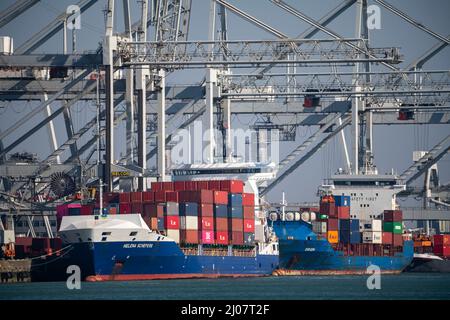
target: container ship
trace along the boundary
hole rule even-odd
[[[395,176],[385,175],[351,175],[341,174],[333,176],[330,182],[320,187],[319,192],[321,196],[319,212],[284,212],[283,206],[281,212],[271,212],[270,217],[279,240],[280,260],[279,268],[273,273],[277,275],[328,275],[351,274],[366,274],[369,266],[374,265],[380,268],[380,273],[400,273],[410,264],[413,258],[413,244],[409,235],[403,233],[402,212],[395,207],[395,194],[404,187],[397,184]]]
[[[169,182],[152,182],[150,191],[136,192],[106,193],[95,203],[88,204],[72,203],[59,206],[57,212],[61,247],[44,256],[40,259],[34,259],[31,268],[31,281],[65,281],[68,276],[66,272],[68,266],[75,265],[80,267],[82,279],[88,281],[200,278],[263,276],[270,275],[278,265],[278,244],[268,228],[265,218],[257,209],[255,193],[244,190],[247,184],[241,180],[180,180]]]
[[[413,236],[414,242],[414,257],[410,265],[404,270],[407,272],[424,272],[426,273],[431,272],[446,273],[450,272],[450,234],[438,234],[431,236],[422,234],[418,234]]]

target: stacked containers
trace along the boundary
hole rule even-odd
[[[446,235],[439,234],[441,235],[434,235],[433,238],[433,242],[434,246],[433,247],[433,251],[436,255],[444,257],[450,257],[450,235],[446,234]]]
[[[360,225],[360,220],[358,219],[351,219],[350,222],[350,239],[349,239],[351,244],[356,244],[361,242],[361,233],[359,229]]]
[[[328,242],[333,243],[338,243],[339,241],[339,223],[338,219],[334,218],[329,218],[327,221],[326,230]]]
[[[402,216],[402,210],[385,210],[383,216],[383,220],[384,218],[383,224],[382,231],[386,233],[392,233],[392,240],[391,244],[394,246],[403,246],[403,239],[402,235],[403,231]],[[388,240],[390,236],[384,235],[385,240]]]
[[[349,242],[350,244],[350,236],[351,226],[350,219],[339,219],[339,238],[340,242],[348,244]]]
[[[382,221],[377,219],[373,219],[373,220],[362,221],[360,224],[362,230],[364,231],[362,233],[363,243],[365,243],[382,244],[383,242]],[[389,236],[385,236],[386,240]]]
[[[350,219],[350,198],[351,197],[342,195],[340,196],[334,196],[335,203],[334,212],[334,216],[338,217],[340,219]]]
[[[329,196],[324,196],[321,198],[319,211],[322,217],[324,215],[334,217],[335,215],[335,201],[333,197],[334,196],[327,195]]]
[[[232,243],[236,245],[244,245],[244,223],[243,216],[242,197],[242,193],[230,193],[228,203],[229,203],[228,210],[228,217],[229,237]],[[235,190],[235,187],[230,183],[224,184],[231,190]],[[221,187],[224,182],[221,180]]]

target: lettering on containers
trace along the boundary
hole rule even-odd
[[[132,248],[152,248],[153,246],[153,244],[149,243],[127,243],[123,245],[123,248],[127,249]]]

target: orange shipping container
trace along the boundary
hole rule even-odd
[[[199,219],[199,230],[213,230],[214,228],[214,221],[212,217],[201,217],[203,218]]]
[[[217,232],[216,233],[216,240],[217,244],[227,245],[229,243],[228,238],[228,232],[224,231],[219,231]]]
[[[237,218],[230,218],[229,221],[229,226],[231,226],[231,231],[236,231],[243,232],[243,228],[244,224],[243,223],[243,219]]]
[[[327,234],[327,238],[329,243],[338,243],[339,238],[338,235],[338,231],[328,231]]]

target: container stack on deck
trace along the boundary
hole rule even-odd
[[[244,183],[239,180],[213,180],[211,181],[192,181],[158,182],[151,183],[151,191],[139,192],[105,193],[103,199],[104,214],[121,214],[140,213],[150,229],[161,232],[179,243],[187,245],[201,244],[210,245],[255,245],[255,201],[253,193],[243,193]],[[99,202],[97,198],[96,204],[77,204],[78,214],[90,215],[99,213]],[[66,210],[61,209],[60,219],[65,215],[72,215]]]
[[[433,251],[436,255],[447,258],[450,258],[450,235],[448,234],[441,234],[439,235],[434,235],[433,238]]]
[[[389,249],[388,252],[394,252],[393,248],[398,248],[403,246],[403,233],[402,212],[399,210],[386,210],[383,214],[383,219],[373,219],[369,220],[351,219],[350,212],[350,196],[334,196],[328,195],[322,197],[320,204],[319,215],[317,220],[312,222],[312,230],[321,238],[326,238],[330,244],[337,248],[342,248],[356,254],[382,254],[382,249]]]

